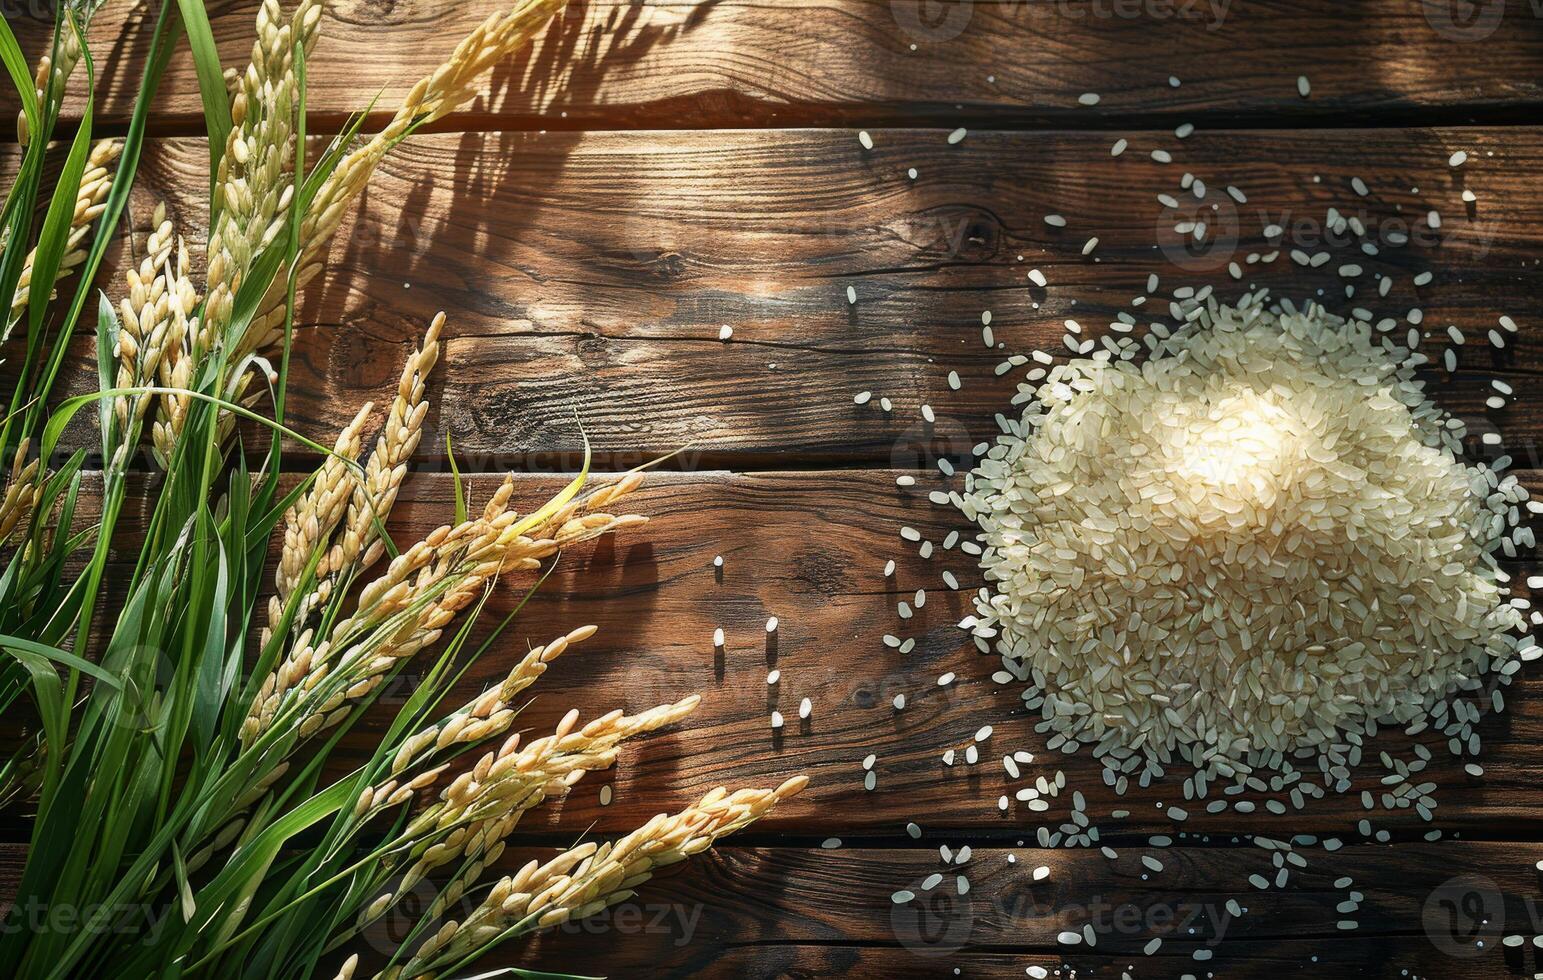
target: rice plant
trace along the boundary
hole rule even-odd
[[[442,702],[473,661],[496,646],[513,613],[476,644],[471,629],[493,588],[534,589],[564,547],[644,523],[625,508],[641,474],[591,487],[588,464],[551,500],[517,503],[513,476],[476,508],[457,485],[453,519],[415,543],[397,545],[387,523],[422,432],[445,315],[427,325],[372,442],[371,405],[325,442],[294,431],[283,409],[297,293],[322,272],[329,240],[381,161],[402,139],[467,102],[479,76],[533,38],[563,7],[563,0],[519,0],[487,20],[414,88],[381,132],[365,137],[359,120],[308,153],[305,69],[323,19],[321,0],[261,4],[250,65],[227,76],[201,2],[161,4],[133,116],[123,139],[92,142],[94,67],[85,31],[102,0],[60,3],[51,48],[30,72],[9,25],[0,26],[0,53],[22,104],[19,169],[0,217],[0,294],[12,296],[5,322],[13,388],[0,442],[9,470],[0,506],[0,709],[21,738],[0,769],[5,798],[31,821],[30,849],[0,940],[0,974],[19,977],[349,977],[364,969],[393,980],[454,975],[495,945],[620,902],[656,869],[701,851],[803,787],[802,777],[770,790],[718,791],[613,843],[584,843],[502,877],[494,869],[521,815],[615,761],[622,742],[680,720],[697,705],[694,695],[632,716],[615,710],[585,722],[572,710],[552,733],[528,741],[514,731],[524,694],[554,659],[595,632],[583,626],[523,654],[500,682],[450,711]],[[209,244],[199,256],[161,210],[122,281],[95,292],[98,391],[57,398],[52,390],[126,202],[165,65],[185,36],[194,56],[210,143]],[[435,896],[394,954],[363,966],[352,952],[361,933],[427,886]],[[327,766],[340,739],[371,713],[383,732],[366,762],[338,779]],[[149,501],[128,565],[115,568],[123,600],[100,600],[128,501]],[[52,146],[67,83],[84,74],[85,108],[66,146]],[[80,413],[95,419],[100,446],[60,453],[67,426]],[[379,703],[381,692],[410,662],[422,679],[399,708]],[[321,462],[300,479],[281,474],[285,445],[298,445]],[[49,154],[64,157],[56,179],[45,180]],[[65,910],[73,928],[39,928]],[[246,446],[243,433],[265,430],[272,437]]]

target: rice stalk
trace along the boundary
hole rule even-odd
[[[364,144],[346,155],[321,185],[302,223],[300,268],[297,277],[298,287],[304,287],[324,268],[323,252],[345,215],[389,151],[420,126],[429,124],[459,109],[474,97],[476,79],[529,43],[566,5],[568,0],[518,0],[510,10],[493,13],[454,49],[448,60],[414,85],[387,125]],[[276,282],[268,291],[251,326],[243,352],[262,351],[277,341],[283,326],[284,284]]]
[[[61,18],[57,47],[40,55],[34,73],[35,92],[40,105],[46,105],[51,112],[56,111],[64,97],[68,82],[80,60],[82,53],[82,38],[73,28],[70,17]],[[86,30],[94,14],[106,0],[67,0],[82,31]],[[31,137],[25,112],[18,109],[17,120],[18,143],[24,147],[30,143]]]
[[[295,157],[295,117],[298,99],[295,58],[297,48],[307,55],[314,45],[322,11],[320,0],[303,0],[287,22],[278,0],[264,0],[258,15],[251,62],[236,88],[231,107],[232,126],[216,173],[211,204],[212,228],[208,247],[207,294],[201,314],[176,346],[166,349],[163,382],[170,387],[186,387],[231,322],[236,297],[258,253],[273,243],[284,228],[294,188],[290,175]],[[152,429],[157,459],[168,461],[187,418],[187,399],[169,395],[162,400],[161,418]],[[246,384],[244,371],[231,398],[238,402]]]
[[[94,143],[80,183],[65,252],[60,262],[54,289],[49,296],[50,301],[57,298],[57,286],[85,261],[88,251],[86,240],[92,224],[101,214],[112,186],[113,174],[109,168],[122,152],[122,142],[114,138]],[[36,249],[25,258],[0,342],[8,338],[14,326],[25,312],[28,304]]]
[[[721,787],[713,790],[699,802],[674,815],[659,814],[637,830],[611,844],[584,843],[542,863],[532,860],[514,875],[500,879],[464,922],[448,921],[418,947],[406,963],[377,975],[378,980],[430,980],[455,970],[501,941],[589,916],[633,896],[635,888],[659,870],[710,848],[717,840],[756,821],[779,802],[799,793],[808,779],[798,775],[773,790],[748,789],[730,793]]]
[[[74,932],[0,928],[0,974],[16,976],[308,976],[413,887],[432,884],[431,919],[457,907],[501,856],[522,815],[617,760],[622,743],[683,719],[699,702],[694,694],[631,716],[614,710],[582,725],[576,708],[549,735],[528,742],[514,730],[524,692],[565,652],[595,633],[586,625],[525,653],[498,682],[448,712],[439,707],[481,651],[467,653],[472,626],[493,589],[514,574],[543,570],[566,547],[645,522],[625,509],[640,473],[588,491],[588,466],[554,497],[521,510],[512,473],[476,511],[398,551],[384,530],[422,437],[445,316],[437,315],[406,363],[374,446],[365,454],[372,405],[363,405],[327,448],[248,409],[245,388],[255,370],[277,374],[255,355],[294,314],[273,248],[300,245],[294,277],[314,277],[325,242],[386,152],[416,128],[466,103],[476,77],[529,40],[564,4],[555,0],[526,0],[491,18],[410,95],[387,129],[350,154],[328,153],[311,175],[295,174],[303,60],[319,28],[320,0],[303,0],[289,18],[276,0],[262,2],[251,66],[230,80],[232,125],[213,169],[206,290],[197,286],[196,262],[159,207],[139,262],[126,273],[121,297],[100,315],[102,387],[135,388],[106,407],[101,515],[86,534],[69,535],[83,452],[45,481],[21,432],[0,509],[0,538],[52,516],[4,578],[26,591],[66,566],[60,546],[91,539],[91,559],[77,578],[38,594],[50,601],[0,608],[6,632],[59,646],[60,676],[18,680],[53,722],[38,753],[0,765],[10,787],[23,762],[38,793],[33,838],[12,910],[35,905],[101,910]],[[529,897],[533,928],[563,909],[573,916],[746,823],[802,782],[775,791],[711,796],[689,812],[565,864],[566,884]],[[124,584],[128,600],[99,635],[91,618],[125,500],[130,456],[143,432],[164,474],[152,499],[143,542]],[[421,656],[429,664],[354,773],[330,777],[328,755],[406,666]],[[116,146],[96,147],[73,216],[81,228],[124,196],[107,174]],[[276,432],[263,466],[251,473],[226,439],[238,414]],[[294,491],[280,489],[283,437],[325,455],[313,474]],[[196,2],[180,4],[202,80],[215,77],[204,12]],[[161,924],[152,935],[117,928],[118,909],[154,910]],[[63,649],[70,637],[101,637],[99,665]],[[269,594],[263,594],[265,544],[281,542]],[[247,626],[265,610],[255,668],[246,646]],[[84,233],[70,233],[65,270],[78,266]],[[267,296],[251,326],[240,328],[247,297]],[[71,52],[38,75],[51,92]],[[471,934],[447,950],[462,959]],[[83,699],[79,680],[99,670]]]
[[[16,528],[26,526],[38,501],[41,490],[38,479],[40,471],[39,459],[28,459],[29,441],[23,439],[14,453],[5,486],[4,495],[0,499],[0,543],[5,543]]]

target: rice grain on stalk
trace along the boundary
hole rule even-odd
[[[89,711],[70,712],[78,672],[56,691],[34,682],[35,697],[59,696],[65,732],[45,731],[0,766],[0,793],[39,787],[33,843],[74,820],[78,849],[30,848],[21,886],[30,904],[155,910],[162,925],[152,937],[96,928],[73,934],[0,929],[0,960],[17,977],[114,975],[308,976],[415,886],[434,893],[397,962],[422,943],[497,861],[521,815],[616,761],[623,742],[683,719],[699,702],[694,694],[634,715],[612,710],[581,726],[576,708],[548,736],[527,742],[514,730],[523,694],[557,657],[595,632],[585,625],[516,658],[503,677],[449,712],[439,707],[480,651],[466,648],[482,603],[505,578],[542,569],[566,547],[645,522],[623,508],[642,480],[636,471],[591,490],[586,470],[548,501],[518,502],[512,473],[472,515],[436,529],[398,554],[382,531],[421,439],[444,315],[436,316],[403,370],[380,434],[360,466],[372,406],[360,409],[294,496],[281,486],[283,442],[238,458],[230,430],[255,372],[280,377],[260,356],[291,317],[286,275],[257,259],[293,227],[301,234],[301,282],[317,274],[320,251],[384,155],[418,126],[465,104],[479,75],[530,39],[564,5],[556,0],[524,0],[488,21],[410,95],[386,130],[343,158],[328,153],[307,213],[292,215],[301,78],[295,67],[319,30],[320,0],[303,0],[288,19],[277,0],[263,0],[250,67],[226,75],[232,120],[213,178],[206,290],[195,287],[195,262],[159,208],[140,262],[128,271],[104,360],[116,387],[168,389],[118,397],[103,418],[102,507],[93,542],[45,526],[16,557],[31,578],[0,580],[0,598],[15,599],[12,581],[48,582],[36,569],[77,548],[93,554],[80,576],[43,595],[40,618],[79,656],[88,637],[104,637],[103,674],[88,689]],[[716,792],[680,816],[658,819],[616,845],[580,848],[528,884],[522,907],[532,928],[604,908],[657,867],[700,851],[803,786],[801,777],[773,791]],[[151,452],[165,471],[146,503],[150,528],[127,575],[129,602],[149,616],[93,616],[109,553],[129,493],[130,460],[148,423]],[[348,775],[334,780],[326,763],[339,738],[380,702],[385,685],[421,655],[430,665]],[[7,442],[15,452],[0,515],[0,534],[12,533],[33,510],[67,511],[26,455],[41,422]],[[115,144],[98,145],[77,202],[64,271],[80,263],[85,232],[107,196]],[[444,934],[458,967],[504,933]],[[58,66],[43,62],[38,77],[52,103],[77,52],[64,50]],[[281,540],[271,596],[263,596],[262,545]],[[250,326],[237,330],[235,299],[266,296]],[[245,627],[267,609],[254,670]],[[223,67],[195,40],[201,79]],[[46,772],[55,763],[90,778],[60,781]],[[112,857],[74,869],[62,866],[86,853]],[[294,434],[252,410],[246,416],[285,436]],[[337,976],[352,977],[359,959],[347,958]]]
[[[721,787],[713,790],[700,801],[675,815],[657,815],[642,827],[610,844],[584,843],[543,863],[532,860],[516,874],[500,879],[464,922],[449,921],[423,942],[406,963],[379,974],[376,980],[412,980],[437,976],[460,965],[503,939],[557,926],[567,921],[585,918],[631,897],[635,889],[660,869],[709,849],[717,840],[754,822],[779,802],[800,793],[808,779],[798,775],[773,790],[748,789],[730,793]]]
[[[388,124],[362,146],[347,154],[322,184],[302,223],[300,268],[297,285],[304,288],[323,268],[322,251],[386,154],[415,129],[452,113],[476,96],[475,83],[480,76],[529,43],[566,5],[568,0],[518,0],[509,11],[495,12],[456,47],[448,60],[413,86]],[[278,341],[284,322],[285,284],[276,281],[264,298],[248,332],[247,351],[261,351]]]
[[[50,292],[49,300],[57,299],[57,285],[83,263],[87,256],[86,239],[92,224],[105,208],[105,201],[112,188],[113,173],[108,168],[115,162],[122,150],[121,140],[109,139],[94,143],[81,178],[64,254],[60,260],[54,291]],[[36,253],[35,249],[26,256],[0,342],[7,338],[26,310],[29,300],[32,272]]]

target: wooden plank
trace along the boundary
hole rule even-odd
[[[534,962],[549,970],[577,963],[608,975],[823,976],[853,971],[860,976],[979,976],[1024,976],[1029,965],[1076,970],[1078,976],[1176,976],[1186,971],[1231,977],[1372,975],[1376,976],[1495,977],[1510,973],[1498,942],[1503,934],[1536,932],[1537,875],[1510,844],[1449,843],[1388,848],[1350,848],[1332,855],[1304,851],[1310,869],[1295,874],[1285,890],[1257,891],[1246,880],[1250,873],[1276,874],[1267,853],[1253,848],[1140,848],[1166,865],[1161,875],[1146,870],[1133,848],[1111,862],[1096,851],[975,850],[966,866],[945,866],[935,850],[807,850],[727,846],[643,887],[619,917],[547,933],[533,943]],[[1067,949],[1056,935],[1091,923],[1098,929],[1097,946]],[[1490,921],[1472,923],[1484,949],[1458,940],[1449,927],[1467,928],[1463,910],[1474,908]],[[1352,887],[1362,893],[1362,906],[1353,916],[1335,911]],[[926,896],[921,902],[896,908],[889,895],[902,887]],[[1451,920],[1441,903],[1468,894],[1478,897],[1479,905],[1457,905]],[[925,894],[920,884],[931,873],[942,873],[942,882]],[[1152,938],[1164,939],[1155,956],[1141,954]],[[1247,911],[1232,917],[1225,904],[1234,897]],[[1050,878],[1035,883],[1032,869],[1049,866]],[[968,895],[957,895],[957,874],[968,877]],[[1346,917],[1360,922],[1354,931],[1335,928]],[[1350,889],[1332,887],[1341,875],[1355,879]],[[1211,950],[1212,960],[1194,960],[1195,950]]]
[[[1508,377],[1519,395],[1534,388],[1543,353],[1536,253],[1543,237],[1543,129],[1286,132],[1133,133],[1127,153],[1111,158],[1109,134],[977,132],[951,147],[941,131],[878,131],[870,154],[846,131],[436,135],[412,140],[382,168],[359,214],[341,230],[330,279],[307,294],[292,372],[291,417],[302,429],[328,439],[362,401],[387,391],[423,324],[439,309],[451,313],[423,457],[440,456],[448,428],[469,469],[493,469],[535,456],[575,469],[579,417],[602,460],[621,467],[689,446],[696,466],[905,465],[920,434],[918,406],[928,402],[943,419],[936,428],[956,450],[990,435],[1015,382],[993,372],[1005,354],[1060,348],[1068,317],[1096,336],[1158,274],[1162,296],[1134,312],[1161,318],[1174,287],[1213,281],[1226,296],[1253,284],[1397,317],[1421,307],[1425,329],[1439,336],[1453,323],[1467,334],[1456,379],[1432,370],[1443,403],[1479,430],[1500,427],[1531,466],[1543,436],[1543,413],[1524,399],[1500,413],[1483,408],[1491,375]],[[134,206],[141,221],[163,196],[183,233],[201,240],[203,143],[170,139],[150,146]],[[1156,201],[1159,190],[1183,196],[1217,227],[1236,226],[1237,245],[1197,259],[1177,248],[1173,212]],[[1283,225],[1292,247],[1334,255],[1321,269],[1302,269],[1285,257],[1249,266],[1269,224]],[[1381,247],[1375,258],[1323,227],[1328,207],[1362,218]],[[96,384],[87,330],[64,383],[77,392]],[[1498,352],[1484,338],[1504,313],[1524,327]],[[1363,268],[1357,297],[1346,300],[1336,269],[1352,261]],[[860,388],[894,399],[894,414],[851,404]],[[1178,187],[1186,170],[1210,185],[1204,202]],[[979,325],[987,309],[1001,350],[985,350]],[[1177,155],[1174,165],[1156,164],[1145,152],[1163,146]],[[1417,288],[1412,276],[1430,266],[1437,281]],[[1445,216],[1439,233],[1424,226],[1431,208]],[[1388,297],[1376,296],[1377,273],[1392,277]],[[1248,271],[1242,283],[1228,278],[1228,259]],[[1462,147],[1471,160],[1451,169],[1448,154]],[[1033,287],[1029,269],[1043,269],[1049,288]],[[1042,222],[1052,212],[1068,216],[1064,230]],[[1354,176],[1371,186],[1364,199],[1350,188]],[[1222,192],[1230,184],[1247,194],[1241,205]],[[964,379],[957,393],[945,381],[952,368]],[[1406,247],[1387,243],[1399,233],[1414,234]],[[83,427],[71,440],[96,444]]]
[[[1468,978],[1503,977],[1537,961],[1537,875],[1511,842],[1350,847],[1331,855],[1305,847],[1308,869],[1295,871],[1285,888],[1260,892],[1246,882],[1250,874],[1276,875],[1268,852],[1252,847],[1131,847],[1110,860],[1094,850],[977,847],[965,865],[943,863],[931,838],[912,848],[813,849],[726,844],[664,872],[611,912],[507,945],[481,962],[485,968],[507,965],[623,976],[916,976],[1023,977],[1032,964],[1102,977],[1110,967],[1144,977],[1210,970],[1227,977],[1397,975]],[[357,946],[365,958],[389,956],[411,925],[410,916],[392,914]],[[9,894],[25,848],[0,845],[0,894]],[[1094,924],[1097,946],[1065,947],[1056,937]],[[1498,941],[1510,933],[1526,937],[1522,958],[1508,961]],[[551,851],[518,847],[499,863],[502,871]],[[924,898],[898,907],[889,896],[904,887]],[[1362,898],[1354,913],[1338,911],[1354,889]],[[1152,873],[1139,858],[1159,858],[1165,870]],[[1141,952],[1154,937],[1163,943],[1151,957]],[[943,876],[932,890],[921,889],[926,876]],[[969,879],[968,894],[958,895],[958,875]],[[1354,931],[1336,928],[1347,917],[1359,923]],[[1211,960],[1194,960],[1196,950],[1211,950]],[[1033,880],[1038,867],[1050,868],[1049,878]],[[1243,914],[1231,914],[1227,901],[1237,900]]]
[[[954,624],[970,611],[969,593],[948,591],[939,574],[952,569],[967,590],[979,584],[969,556],[941,548],[927,561],[897,535],[906,524],[938,543],[958,517],[927,502],[926,492],[943,482],[923,474],[914,490],[897,490],[890,470],[740,475],[658,473],[633,505],[653,519],[646,527],[566,559],[493,651],[472,669],[451,699],[459,705],[502,676],[519,652],[586,622],[598,625],[599,635],[552,664],[522,722],[535,732],[550,728],[572,706],[590,717],[619,706],[633,712],[700,691],[704,703],[686,723],[627,750],[617,770],[585,779],[563,803],[531,814],[520,827],[540,839],[591,824],[601,832],[624,831],[661,809],[680,807],[716,786],[774,785],[798,771],[811,775],[810,788],[765,821],[763,831],[815,840],[831,835],[901,840],[911,819],[937,830],[967,830],[981,843],[1025,837],[1043,822],[1053,830],[1069,818],[1070,790],[1042,816],[1015,802],[1003,813],[996,800],[1061,768],[1110,842],[1151,833],[1285,833],[1278,815],[1205,812],[1197,802],[1181,825],[1161,805],[1178,799],[1176,782],[1114,796],[1090,755],[1047,752],[1014,687],[990,682],[997,660],[980,654]],[[1543,796],[1543,680],[1531,669],[1505,692],[1508,711],[1482,723],[1485,775],[1468,777],[1438,736],[1421,737],[1436,758],[1420,779],[1438,783],[1436,823],[1427,825],[1412,809],[1363,811],[1359,791],[1380,793],[1377,749],[1411,760],[1406,739],[1394,734],[1372,744],[1352,795],[1313,801],[1285,818],[1291,831],[1360,840],[1357,821],[1415,840],[1434,827],[1466,836],[1536,838]],[[448,518],[452,494],[449,476],[427,475],[410,480],[393,515],[394,534],[405,547]],[[944,750],[963,750],[985,723],[996,726],[977,766],[942,764]],[[345,772],[373,747],[374,724],[351,734],[333,760]],[[528,509],[562,484],[560,477],[521,477],[517,497]],[[999,758],[1018,749],[1036,753],[1022,780],[1008,779]],[[484,624],[497,623],[519,597],[512,582],[490,601]],[[927,588],[928,601],[909,622],[898,619],[895,603]],[[916,637],[916,648],[903,656],[880,641],[884,633]],[[865,792],[861,760],[876,753],[877,789]],[[492,490],[496,477],[471,477],[478,500]],[[1543,472],[1521,474],[1534,493],[1543,492]],[[772,709],[789,719],[780,734],[768,726]],[[797,705],[808,696],[813,717],[800,723]],[[721,626],[727,649],[715,654],[711,636]],[[602,808],[597,793],[609,783],[616,799]],[[121,526],[123,542],[135,541],[134,517]],[[781,620],[775,639],[763,627],[772,614]],[[412,690],[410,677],[393,686],[397,698]],[[779,685],[765,684],[771,668],[782,671]],[[903,712],[890,705],[898,693],[909,699]],[[950,686],[936,684],[945,671],[959,675]],[[894,579],[882,574],[890,558],[898,563]],[[1130,810],[1128,819],[1110,820],[1114,809]],[[1512,566],[1519,580],[1533,565]]]
[[[1543,31],[1522,4],[1489,4],[1469,22],[1444,1],[1373,0],[1345,6],[1328,0],[990,0],[934,3],[917,0],[723,0],[711,3],[601,0],[575,4],[533,50],[483,82],[473,108],[445,124],[452,128],[707,128],[752,126],[1117,124],[1139,116],[1264,121],[1365,119],[1366,113],[1414,124],[1504,115],[1533,119],[1542,100]],[[362,0],[329,2],[320,42],[307,67],[316,126],[333,125],[380,93],[382,108],[391,107],[490,12],[508,7],[508,0],[403,0],[387,5]],[[105,89],[98,119],[121,126],[131,109],[150,21],[143,5],[114,4],[99,14],[91,32]],[[171,66],[154,120],[161,130],[197,131],[202,125],[197,85],[185,50]],[[225,64],[241,67],[249,57],[257,0],[211,4],[212,25]],[[48,5],[23,4],[31,13],[14,21],[28,53],[44,50],[54,16]],[[1296,93],[1300,73],[1313,82],[1310,99]],[[1078,104],[1088,91],[1103,96],[1095,108]]]

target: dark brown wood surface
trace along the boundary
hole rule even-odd
[[[578,3],[529,55],[496,74],[476,103],[394,154],[341,234],[326,285],[305,296],[290,405],[297,426],[325,438],[365,399],[387,399],[401,360],[435,310],[450,314],[433,414],[392,532],[409,542],[447,518],[446,434],[478,495],[515,465],[523,499],[541,499],[577,464],[579,421],[608,470],[685,448],[635,499],[650,525],[570,555],[460,694],[501,675],[512,652],[588,621],[601,633],[552,665],[522,723],[547,729],[568,707],[637,709],[700,690],[704,704],[686,724],[628,747],[620,763],[521,825],[518,856],[631,827],[716,785],[768,785],[805,770],[810,788],[738,840],[647,885],[622,917],[549,935],[499,962],[586,974],[733,977],[1021,977],[1033,966],[1062,977],[1492,977],[1537,969],[1543,821],[1543,691],[1533,670],[1505,690],[1508,711],[1482,723],[1484,775],[1472,776],[1432,737],[1435,819],[1338,795],[1286,812],[1166,814],[1172,786],[1110,793],[1089,757],[1048,752],[1017,697],[955,627],[970,603],[940,580],[947,568],[973,589],[969,556],[941,549],[925,562],[897,533],[907,524],[937,543],[959,517],[928,503],[938,453],[962,458],[1006,408],[1013,382],[993,370],[1006,355],[1059,349],[1067,317],[1099,335],[1157,273],[1159,316],[1175,286],[1213,281],[1232,294],[1251,284],[1399,318],[1419,307],[1434,357],[1448,323],[1466,332],[1459,372],[1426,371],[1436,396],[1478,432],[1500,431],[1534,493],[1543,493],[1543,341],[1543,189],[1543,22],[1528,3],[1123,0],[598,2]],[[377,93],[386,108],[497,2],[335,0],[310,68],[313,129],[324,132]],[[196,249],[204,239],[199,101],[189,62],[173,64],[131,208],[138,232],[160,199]],[[140,65],[143,12],[112,2],[94,27],[106,125],[123,125]],[[1067,821],[1074,787],[1115,855],[1036,846],[1034,830]],[[1248,875],[1275,871],[1253,838],[1300,835],[1307,865],[1283,889],[1255,890]],[[245,62],[254,3],[209,4],[226,64]],[[1272,222],[1286,227],[1284,248],[1334,254],[1322,269],[1245,261]],[[1042,816],[996,799],[1060,768],[1070,787]],[[1220,246],[1198,257],[1176,246],[1173,223],[1202,215],[1225,232]],[[1377,256],[1324,230],[1330,206],[1367,223]],[[1234,896],[1246,908],[1206,962],[1212,912]],[[995,728],[976,767],[941,762],[987,722]],[[897,910],[889,894],[946,871],[922,905]],[[1091,919],[1106,923],[1093,950],[1056,942]],[[1517,402],[1496,412],[1483,406],[1493,377],[1515,388]],[[75,391],[94,383],[84,345],[64,382]],[[1498,352],[1484,338],[1504,314],[1522,326]],[[1336,927],[1350,888],[1364,893],[1354,931]],[[30,54],[44,37],[34,16],[11,19]],[[999,761],[1016,749],[1037,755],[1014,782]],[[920,587],[929,602],[907,623],[894,605]],[[851,402],[859,389],[894,399],[893,414]],[[963,868],[943,867],[941,845],[975,848]],[[1522,965],[1505,959],[1499,936],[1524,936]],[[990,309],[1001,351],[982,346],[980,314]],[[20,847],[0,847],[0,879],[16,873]],[[515,583],[492,599],[489,622],[517,599]],[[918,638],[905,656],[882,645],[884,633]],[[1203,201],[1179,187],[1186,171],[1209,185]],[[1530,554],[1506,567],[1520,582],[1538,569]],[[1353,299],[1335,269],[1362,264]],[[864,791],[862,758],[872,752],[878,787]],[[1410,759],[1404,738],[1375,744]]]
[[[575,450],[577,413],[601,458],[626,466],[688,446],[697,466],[902,465],[926,402],[947,420],[936,428],[968,444],[990,430],[1016,382],[993,371],[1002,358],[1038,347],[1059,353],[1069,316],[1097,335],[1158,274],[1159,292],[1146,307],[1162,318],[1172,289],[1218,278],[1224,290],[1263,285],[1300,300],[1326,294],[1341,312],[1358,305],[1400,320],[1419,307],[1436,357],[1448,323],[1468,335],[1455,379],[1435,370],[1447,406],[1480,428],[1498,424],[1520,452],[1535,453],[1543,428],[1536,405],[1486,412],[1489,378],[1501,375],[1522,391],[1538,371],[1543,342],[1525,330],[1496,352],[1484,337],[1504,313],[1526,323],[1543,276],[1536,262],[1543,231],[1543,128],[1319,131],[1199,131],[1182,141],[1167,132],[1129,131],[1132,150],[1111,158],[1112,133],[978,131],[952,147],[941,130],[873,130],[876,149],[866,153],[850,131],[443,134],[416,139],[388,161],[341,235],[326,286],[309,290],[294,350],[291,419],[314,435],[337,431],[363,401],[388,390],[413,339],[438,309],[449,313],[450,336],[437,380],[441,397],[420,450],[425,463],[441,458],[447,430],[480,469]],[[172,140],[151,145],[134,205],[143,219],[163,199],[182,233],[201,244],[203,140]],[[1223,232],[1213,251],[1195,256],[1175,249],[1174,221],[1203,214]],[[1330,208],[1362,220],[1369,235],[1334,234],[1324,222]],[[84,337],[69,385],[86,391],[96,377]],[[1324,267],[1306,270],[1290,260],[1290,249],[1334,255]],[[1361,264],[1355,299],[1344,300],[1340,265]],[[1209,184],[1204,201],[1178,187],[1186,170]],[[987,310],[1002,350],[986,350],[979,327]],[[1184,198],[1178,212],[1157,202],[1159,190]],[[1460,148],[1473,158],[1457,171],[1446,160]],[[851,397],[868,388],[876,403],[859,409]],[[1434,267],[1437,280],[1416,288],[1413,276]],[[1167,166],[1146,155],[1160,147],[1176,156]],[[1272,223],[1286,232],[1283,246],[1263,234]],[[1048,213],[1068,215],[1066,229],[1045,225]],[[1387,297],[1377,295],[1377,274],[1393,279]],[[1276,260],[1247,265],[1247,255],[1274,252]],[[1429,209],[1444,214],[1440,230],[1427,228]],[[1045,289],[1026,278],[1032,268],[1045,273]],[[893,415],[879,411],[877,396],[893,399]],[[962,390],[948,389],[948,371],[960,373]],[[1080,252],[1092,235],[1100,242],[1090,258]],[[1232,281],[1229,260],[1246,272]]]
[[[1432,114],[1448,120],[1535,117],[1543,98],[1537,66],[1543,55],[1543,30],[1525,0],[1506,0],[1501,15],[1445,0],[1072,0],[574,0],[560,24],[531,53],[492,75],[477,102],[446,129],[719,128],[782,126],[1110,124],[1136,119],[1324,120],[1384,119],[1428,125]],[[378,91],[386,108],[443,59],[456,42],[501,5],[500,0],[332,0],[309,69],[311,107],[322,125],[364,108]],[[163,130],[200,130],[201,108],[190,57],[175,61],[155,123]],[[98,46],[106,95],[98,111],[109,122],[128,118],[139,64],[132,46],[105,56]],[[255,2],[208,3],[224,64],[247,62]],[[143,7],[111,4],[97,19],[91,36],[107,47],[147,23]],[[51,6],[46,17],[16,17],[17,32],[28,50],[40,50],[52,22]],[[1312,81],[1311,97],[1299,97],[1295,80],[1303,73]],[[1077,100],[1088,91],[1102,95],[1091,111]]]

